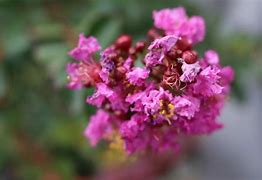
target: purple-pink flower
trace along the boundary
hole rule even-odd
[[[196,94],[200,94],[204,96],[212,96],[218,94],[219,94],[222,92],[223,88],[224,87],[219,84],[220,77],[221,78],[219,75],[220,71],[217,67],[213,66],[214,67],[209,66],[202,71],[201,72],[197,78],[197,80],[195,84],[194,85],[194,93]]]
[[[115,110],[120,110],[127,111],[127,103],[122,99],[121,90],[119,87],[114,87],[116,88],[112,89],[105,84],[103,83],[98,83],[96,88],[97,88],[96,92],[90,97],[87,98],[86,102],[92,105],[96,106],[100,108],[105,102],[110,103],[111,103],[112,108]]]
[[[89,62],[92,57],[93,54],[101,49],[101,47],[96,38],[92,37],[93,36],[86,38],[82,32],[79,36],[78,46],[69,52],[69,55],[77,60],[82,61]]]
[[[138,112],[143,111],[144,105],[142,104],[143,98],[147,97],[147,96],[151,90],[155,89],[155,88],[154,84],[150,83],[146,83],[146,89],[144,89],[140,91],[136,92],[132,94],[128,94],[125,100],[126,102],[130,104],[131,108],[132,111],[134,112]]]
[[[201,68],[198,62],[197,62],[193,64],[188,64],[184,62],[183,63],[183,64],[181,68],[183,72],[184,73],[180,76],[180,80],[183,82],[192,82],[194,80]]]
[[[154,40],[150,45],[148,48],[149,52],[148,53],[145,57],[145,61],[147,66],[150,67],[162,64],[166,54],[174,47],[176,43],[179,38],[177,36],[171,35],[167,35],[169,36],[165,36],[159,39]]]
[[[101,107],[103,103],[106,99],[110,99],[109,100],[114,98],[115,94],[116,93],[105,84],[103,83],[98,83],[96,86],[97,90],[96,91],[92,96],[87,98],[86,102],[90,104],[94,105],[98,107]]]
[[[205,22],[203,18],[199,16],[194,16],[189,19],[187,27],[188,28],[188,32],[186,33],[182,33],[182,35],[188,37],[189,41],[193,44],[199,43],[199,42],[203,41],[203,40],[205,36]]]
[[[106,138],[111,134],[112,130],[112,126],[110,122],[110,115],[106,112],[102,110],[98,110],[95,116],[94,114],[90,119],[89,125],[87,127],[84,132],[84,134],[89,140],[91,145],[94,146],[102,139]]]
[[[178,96],[174,98],[172,102],[174,106],[175,110],[175,112],[179,115],[187,118],[190,119],[194,117],[195,113],[199,111],[200,105],[200,100],[194,97],[190,96]]]
[[[149,50],[153,50],[154,49],[158,50],[158,49],[164,52],[165,53],[171,50],[171,49],[176,43],[179,38],[177,37],[179,36],[170,35],[166,35],[168,36],[165,36],[159,39],[157,39],[151,43],[151,44],[148,48]]]
[[[94,37],[86,37],[80,33],[78,45],[69,54],[78,61],[67,64],[67,71],[69,80],[68,87],[72,89],[76,89],[94,87],[94,93],[86,99],[87,103],[99,109],[96,114],[91,117],[84,134],[93,147],[102,139],[113,142],[116,135],[121,139],[123,147],[128,154],[150,151],[157,152],[169,150],[178,151],[183,140],[181,137],[208,134],[220,129],[224,126],[218,121],[218,117],[230,91],[231,83],[234,78],[234,70],[229,66],[223,67],[220,63],[219,54],[213,50],[208,50],[201,56],[194,49],[194,45],[202,41],[205,35],[205,23],[202,17],[198,16],[188,17],[183,6],[172,9],[165,9],[153,12],[154,26],[150,31],[148,39],[133,44],[131,36],[125,35],[120,36],[114,43],[100,52],[100,56],[97,60],[92,56],[102,48]]]
[[[158,89],[160,90],[153,90],[149,91],[147,95],[143,97],[142,98],[142,103],[144,107],[144,112],[149,115],[153,115],[159,111],[161,107],[161,101],[166,101],[170,102],[172,99],[172,94],[167,91],[166,91],[162,88]]]
[[[72,63],[68,63],[66,68],[68,75],[69,82],[67,86],[68,88],[73,89],[80,89],[85,85],[83,84],[87,83],[89,77],[87,76],[85,76],[84,69],[83,67],[81,72],[80,69],[81,71],[80,66],[81,66],[80,64]]]
[[[183,36],[187,37],[189,41],[193,44],[199,43],[200,42],[204,39],[205,33],[205,22],[203,18],[199,16],[194,16],[190,18],[186,15],[185,9],[182,7],[177,7],[179,8],[169,9],[165,9],[158,11],[154,11],[153,13],[154,25],[158,28],[164,30],[167,35]]]
[[[147,117],[145,114],[141,114],[137,113],[139,114],[134,114],[129,121],[122,123],[120,128],[120,132],[123,138],[130,139],[135,138],[139,133],[139,131],[143,131],[145,127],[145,123],[144,122],[146,121]]]
[[[199,75],[195,84],[193,86],[195,95],[196,94],[200,94],[204,96],[212,96],[218,94],[219,94],[222,92],[223,88],[219,83],[221,76],[219,76],[220,71],[221,70],[216,67],[214,66],[215,67],[208,66],[208,67],[201,71]]]
[[[169,34],[173,34],[177,36],[179,36],[181,33],[182,28],[183,28],[188,20],[185,10],[183,7],[177,7],[179,8],[169,9],[165,9],[158,11],[153,11],[153,15],[154,23],[155,27],[165,30],[166,33]]]
[[[127,78],[131,84],[139,86],[143,85],[145,80],[149,75],[149,70],[138,67],[135,68],[131,71],[127,73]]]
[[[98,64],[90,62],[87,64],[82,62],[78,64],[76,63],[68,63],[66,68],[68,75],[69,82],[67,86],[68,88],[73,89],[80,89],[85,86],[88,86],[93,85],[97,82],[101,80],[100,79],[98,76],[99,71],[100,73],[100,68]]]
[[[207,63],[207,64],[211,65],[215,65],[219,64],[220,61],[219,56],[217,52],[213,50],[209,50],[205,52],[204,59]]]

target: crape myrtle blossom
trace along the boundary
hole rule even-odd
[[[102,110],[98,110],[96,114],[90,118],[90,122],[86,129],[85,128],[84,134],[88,139],[89,137],[90,143],[93,147],[94,146],[103,138],[106,138],[106,136],[110,135],[112,131],[112,127],[110,123],[110,114]]]
[[[128,109],[127,104],[123,99],[123,95],[122,97],[121,92],[122,91],[120,88],[116,87],[114,89],[110,89],[106,84],[102,83],[97,83],[97,89],[95,93],[90,97],[87,98],[86,102],[99,108],[103,105],[104,102],[107,101],[110,103],[111,103],[111,107],[115,110],[120,110],[127,111]]]
[[[184,73],[180,76],[180,80],[183,82],[192,82],[194,80],[201,68],[199,64],[199,62],[197,62],[193,64],[188,64],[185,62],[184,62],[181,68],[183,72]]]
[[[195,44],[200,42],[204,39],[205,33],[205,23],[203,18],[199,16],[194,16],[190,18],[186,15],[186,10],[182,7],[177,7],[179,8],[169,9],[164,9],[159,11],[155,11],[153,12],[154,24],[157,28],[164,30],[167,35],[185,36],[191,43]]]
[[[137,92],[136,92],[132,94],[130,94],[126,97],[125,101],[131,106],[131,110],[134,112],[139,112],[143,111],[144,107],[143,103],[143,98],[146,98],[151,90],[155,89],[155,85],[152,83],[150,83],[146,82],[145,85],[147,87],[142,90]]]
[[[196,94],[200,94],[204,96],[212,96],[218,94],[219,94],[222,92],[223,88],[224,87],[219,84],[219,80],[221,79],[221,76],[219,76],[220,71],[221,70],[216,67],[214,66],[215,67],[208,66],[208,67],[201,71],[199,75],[195,84],[193,86],[195,95]]]
[[[109,83],[109,78],[110,74],[113,70],[115,67],[115,65],[113,61],[111,61],[110,57],[111,57],[115,54],[114,52],[114,48],[110,47],[106,49],[101,53],[101,64],[102,68],[99,74],[101,78],[105,83]]]
[[[144,81],[148,76],[149,74],[149,70],[138,67],[135,67],[134,69],[126,74],[127,76],[127,78],[131,84],[139,86],[143,85]]]
[[[80,33],[78,46],[68,53],[77,61],[67,64],[67,71],[69,79],[68,88],[77,89],[93,87],[95,92],[86,98],[87,103],[94,106],[98,109],[96,114],[91,117],[84,134],[93,146],[97,145],[101,139],[112,143],[121,140],[120,146],[129,154],[150,151],[156,152],[170,150],[178,152],[183,135],[197,135],[210,134],[224,126],[218,121],[218,117],[230,91],[230,85],[234,77],[234,71],[230,66],[222,67],[218,53],[213,50],[206,51],[202,57],[194,50],[194,46],[203,40],[205,35],[205,23],[202,17],[196,16],[188,17],[183,7],[171,9],[165,9],[153,12],[154,26],[148,31],[148,38],[134,43],[129,35],[122,35],[108,47],[102,51],[98,41],[93,37],[86,37]],[[93,55],[101,50],[100,57],[96,60]]]
[[[230,82],[232,82],[234,78],[234,70],[229,66],[225,66],[227,67],[223,67],[220,72],[219,75],[221,76],[220,83],[224,88],[223,89],[223,93],[228,94],[230,91]]]
[[[66,68],[70,82],[68,85],[69,88],[74,89],[80,89],[85,86],[95,85],[95,82],[99,82],[100,78],[98,74],[100,71],[100,66],[99,64],[94,62],[92,57],[95,52],[100,51],[101,47],[97,40],[93,37],[86,38],[82,32],[79,36],[78,46],[69,52],[69,55],[80,62],[81,63],[69,63]]]
[[[100,66],[96,63],[92,62],[86,63],[80,62],[82,63],[68,63],[66,68],[68,75],[69,82],[67,86],[68,88],[73,89],[80,89],[86,86],[94,85],[95,83],[100,81],[100,78],[98,74],[100,71]]]
[[[163,101],[165,101],[170,102],[172,99],[172,94],[160,87],[160,89],[158,90],[152,90],[146,95],[148,96],[143,97],[142,100],[141,99],[144,109],[145,113],[149,115],[153,115],[161,109],[161,106],[163,106]]]
[[[78,46],[69,52],[69,55],[77,60],[82,61],[87,61],[87,62],[91,59],[93,54],[101,49],[101,47],[96,39],[97,38],[91,37],[93,36],[86,38],[82,32],[79,36]]]
[[[169,35],[162,38],[154,40],[148,48],[150,50],[148,54],[147,54],[145,58],[146,64],[148,67],[158,65],[163,63],[163,59],[164,59],[166,53],[170,51],[171,49],[176,43],[179,38],[177,36],[171,35]]]
[[[213,50],[209,50],[205,52],[204,58],[206,62],[210,65],[218,65],[220,60],[219,61],[219,56],[217,52]]]
[[[193,118],[196,112],[198,112],[200,107],[200,100],[196,98],[189,96],[178,96],[174,98],[172,102],[174,104],[174,108],[175,108],[177,114],[181,116],[187,117],[189,119]]]

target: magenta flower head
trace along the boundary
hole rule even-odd
[[[85,136],[90,140],[90,144],[93,146],[95,146],[101,139],[106,138],[112,133],[112,127],[110,121],[110,114],[102,110],[98,110],[97,113],[90,118],[90,122],[84,133]]]
[[[139,86],[143,85],[145,79],[147,79],[149,75],[149,70],[138,67],[135,67],[135,68],[126,74],[128,80],[131,84]]]
[[[156,27],[165,31],[165,33],[169,35],[184,36],[192,43],[195,44],[202,41],[204,39],[205,33],[205,23],[203,18],[198,16],[194,16],[190,18],[186,15],[186,10],[182,7],[178,7],[180,8],[169,9],[165,9],[158,11],[154,11],[153,13],[154,23],[155,27]]]
[[[69,52],[69,55],[77,60],[82,61],[89,61],[92,57],[92,55],[96,52],[101,49],[101,48],[96,38],[92,37],[92,36],[87,38],[83,35],[85,34],[80,34],[79,37],[78,46]]]
[[[91,117],[84,134],[93,147],[103,140],[113,143],[120,140],[120,145],[128,154],[150,151],[158,152],[172,149],[176,153],[184,136],[189,136],[208,134],[222,128],[222,124],[217,120],[226,98],[230,90],[230,84],[235,76],[232,67],[222,67],[218,53],[213,50],[206,51],[202,57],[194,50],[194,46],[203,40],[205,35],[205,23],[202,17],[196,16],[188,17],[184,8],[180,7],[172,9],[165,9],[153,12],[154,26],[148,33],[148,39],[134,43],[130,35],[122,35],[112,44],[100,52],[100,58],[95,60],[94,56],[101,48],[97,40],[93,37],[86,37],[80,33],[78,45],[68,54],[78,61],[66,65],[69,79],[68,87],[72,89],[88,88],[93,87],[95,92],[86,99],[87,103],[94,106],[98,109],[96,114]],[[143,64],[137,67],[136,64]]]

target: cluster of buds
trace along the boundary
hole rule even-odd
[[[194,16],[189,18],[182,7],[172,9],[165,9],[153,12],[154,26],[149,30],[147,39],[133,43],[131,37],[127,35],[120,36],[113,44],[101,51],[99,60],[94,59],[96,53],[102,49],[95,37],[86,37],[80,33],[78,46],[69,52],[69,55],[78,61],[67,65],[69,81],[68,88],[75,89],[94,87],[95,91],[93,95],[87,98],[86,102],[98,108],[97,113],[91,117],[84,134],[93,146],[103,139],[113,142],[115,136],[123,142],[118,144],[128,153],[151,151],[157,152],[169,149],[176,151],[179,149],[179,140],[187,135],[197,135],[208,134],[222,127],[222,124],[217,121],[219,114],[230,89],[230,84],[233,79],[233,70],[229,67],[221,67],[218,54],[213,50],[207,50],[201,59],[193,47],[204,39],[205,31],[205,23],[202,17]]]

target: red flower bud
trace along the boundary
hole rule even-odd
[[[197,52],[192,50],[190,51],[191,50],[183,52],[182,57],[187,64],[192,64],[196,62],[198,57]]]
[[[128,51],[128,50],[131,46],[132,42],[132,38],[128,35],[123,35],[121,36],[116,40],[115,45],[117,49],[122,49],[120,50]]]
[[[177,44],[176,44],[178,48],[179,49],[183,51],[185,51],[191,49],[192,47],[191,43],[186,39],[188,38],[182,37],[177,41]]]
[[[137,52],[143,52],[144,48],[145,48],[146,44],[144,41],[140,41],[136,43],[135,48]]]

